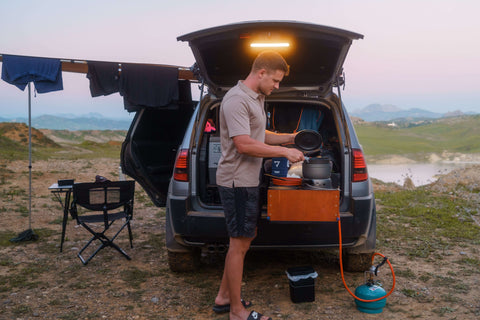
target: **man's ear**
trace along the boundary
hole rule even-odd
[[[266,69],[264,68],[263,68],[259,70],[258,73],[257,72],[259,78],[261,79],[268,73]]]

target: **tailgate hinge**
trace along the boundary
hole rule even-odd
[[[332,84],[333,87],[336,87],[340,89],[341,85],[342,87],[343,85],[342,90],[346,89],[345,88],[345,83],[346,81],[345,72],[342,71],[341,75],[337,75],[337,76],[333,83]]]

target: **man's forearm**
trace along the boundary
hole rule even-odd
[[[247,135],[233,137],[236,148],[239,153],[255,157],[262,157],[266,158],[273,157],[286,157],[289,161],[293,163],[298,161],[305,160],[302,152],[294,148],[290,148],[279,146],[268,145],[262,142],[255,140],[251,138]]]
[[[233,138],[236,148],[239,153],[244,154],[251,156],[258,157],[285,157],[286,148],[281,146],[269,145],[256,140],[252,139],[248,136],[238,136]]]
[[[266,130],[265,133],[265,143],[270,145],[274,145],[289,144],[294,143],[295,134],[285,133],[277,133],[270,131]]]

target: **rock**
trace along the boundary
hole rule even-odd
[[[403,187],[407,189],[411,190],[415,189],[415,186],[411,178],[410,177],[406,177],[404,181]]]
[[[432,152],[428,158],[429,162],[434,163],[442,161],[442,158],[436,154],[433,154]]]

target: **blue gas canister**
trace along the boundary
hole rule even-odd
[[[370,283],[366,283],[356,288],[355,292],[355,296],[363,300],[374,300],[386,296],[386,292],[380,285]],[[380,300],[371,302],[365,302],[355,299],[355,302],[359,311],[372,314],[377,314],[382,312],[386,304],[386,298]]]

